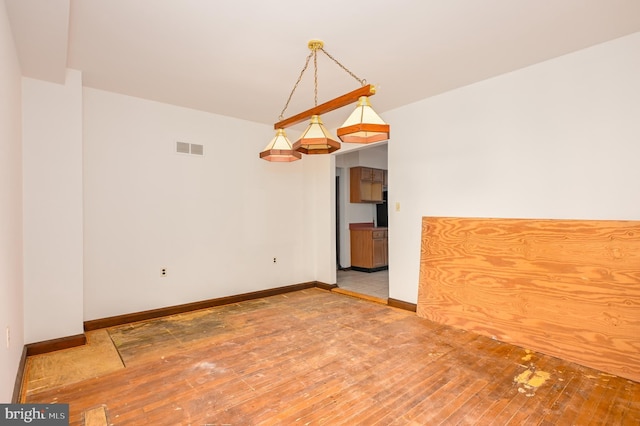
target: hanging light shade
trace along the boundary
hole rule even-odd
[[[330,134],[324,126],[319,115],[313,115],[309,125],[300,138],[293,145],[293,150],[302,153],[309,155],[318,154],[326,154],[331,153],[340,149],[340,143],[331,138]]]
[[[337,131],[338,137],[344,142],[365,144],[387,140],[389,139],[390,126],[381,119],[371,106],[368,96],[360,97],[356,108],[344,123]]]
[[[267,146],[258,156],[262,159],[273,162],[292,162],[301,159],[302,155],[298,152],[294,151],[290,142],[286,135],[284,129],[276,129],[276,135]]]
[[[327,154],[340,150],[340,143],[332,137],[323,124],[320,118],[320,114],[325,114],[358,101],[358,106],[355,111],[338,131],[338,138],[345,142],[356,143],[369,143],[387,140],[389,136],[389,126],[372,110],[368,97],[375,94],[375,86],[366,84],[366,80],[359,78],[325,50],[323,41],[314,39],[309,41],[307,45],[311,52],[307,57],[303,68],[279,116],[279,121],[273,124],[277,131],[276,136],[260,155],[260,158],[270,161],[291,162],[301,158],[301,154]],[[321,52],[360,83],[362,87],[318,105],[318,67],[317,60],[318,52]],[[284,114],[302,78],[310,63],[313,58],[314,80],[314,107],[284,119]],[[311,122],[300,138],[292,146],[284,133],[284,129],[304,121],[311,118]]]

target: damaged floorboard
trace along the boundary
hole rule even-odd
[[[28,358],[23,402],[34,403],[69,402],[71,425],[83,425],[96,411],[109,424],[160,425],[339,424],[514,424],[604,424],[640,424],[640,383],[615,376],[418,317],[414,313],[316,288],[106,329],[108,345],[117,348],[117,357],[108,356],[114,367],[101,370],[94,351],[65,350]],[[46,380],[44,370],[85,371],[85,365],[95,365],[95,374],[73,375],[51,372]],[[110,353],[107,347],[98,353]]]

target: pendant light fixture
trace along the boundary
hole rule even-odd
[[[276,129],[276,135],[267,146],[260,154],[260,158],[273,162],[292,162],[301,159],[302,155],[298,152],[293,150],[290,142],[287,137],[284,129]]]
[[[390,126],[384,122],[372,108],[368,97],[362,96],[359,100],[356,108],[342,126],[337,131],[337,135],[343,142],[352,143],[361,143],[365,144],[382,141],[389,139],[389,134]]]
[[[277,135],[260,154],[260,158],[274,162],[290,162],[301,158],[301,152],[308,155],[332,153],[340,149],[340,143],[332,137],[323,124],[320,115],[358,101],[358,105],[356,109],[338,131],[338,136],[342,141],[352,143],[369,143],[387,140],[389,136],[389,126],[375,112],[372,108],[368,98],[375,94],[375,86],[365,84],[366,80],[360,79],[332,56],[324,50],[324,43],[320,40],[312,40],[308,42],[308,47],[311,51],[299,76],[279,117],[279,121],[273,125]],[[318,50],[322,52],[360,83],[362,87],[346,94],[319,105],[317,104],[318,94],[317,55]],[[314,58],[314,107],[308,110],[286,119],[283,116],[302,77],[307,68],[312,57]],[[299,139],[292,146],[283,130],[288,127],[299,123],[310,118],[310,123]]]
[[[311,121],[307,128],[299,139],[293,144],[293,149],[299,152],[310,155],[317,154],[325,154],[333,152],[340,149],[340,143],[331,138],[328,132],[324,126],[318,114],[311,116]],[[318,40],[311,40],[308,44],[309,49],[312,51],[306,62],[305,69],[311,55],[314,59],[314,104],[317,108],[318,91],[317,64],[317,51],[323,48],[323,42]]]
[[[300,138],[293,145],[293,150],[302,153],[310,155],[317,154],[327,154],[340,149],[340,143],[333,139],[332,138],[322,122],[319,115],[313,115],[311,118],[310,124]]]

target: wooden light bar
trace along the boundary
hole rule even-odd
[[[361,96],[371,96],[375,94],[375,86],[371,85],[367,85],[360,88],[319,105],[315,107],[283,120],[274,124],[274,129],[283,129],[304,121],[310,118],[314,115],[320,115],[340,108],[358,101]]]

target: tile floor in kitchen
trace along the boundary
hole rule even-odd
[[[372,296],[386,300],[388,297],[388,270],[379,271],[370,273],[351,270],[337,270],[337,284],[339,288],[354,292]]]

